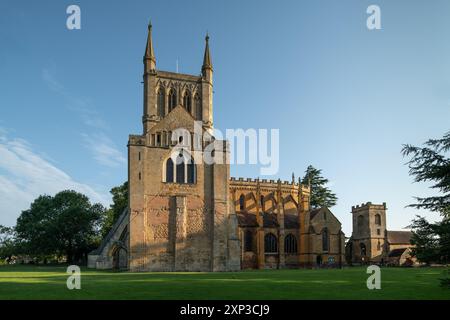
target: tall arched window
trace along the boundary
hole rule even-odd
[[[378,214],[376,214],[375,217],[375,224],[377,225],[381,225],[381,216]]]
[[[171,158],[168,158],[166,162],[166,182],[174,182],[174,173],[173,175],[174,170],[174,166],[173,162]]]
[[[177,103],[177,97],[175,89],[171,88],[169,92],[169,112],[173,110],[175,107]]]
[[[275,235],[273,233],[269,233],[265,235],[264,239],[264,243],[265,253],[277,253],[278,251],[277,239]]]
[[[360,243],[360,256],[362,257],[366,256],[366,247],[364,243]]]
[[[201,100],[198,94],[199,93],[196,93],[194,98],[195,112],[196,117],[195,115],[196,120],[202,120],[202,109]]]
[[[192,158],[191,159],[187,165],[187,183],[192,184],[194,184],[196,180],[196,166]]]
[[[291,234],[288,234],[285,238],[285,253],[292,254],[297,253],[297,240],[295,236]]]
[[[158,91],[157,96],[157,112],[158,116],[163,117],[164,117],[165,111],[165,98],[164,89],[160,88]]]
[[[187,89],[184,94],[183,101],[183,105],[189,113],[192,113],[192,106],[191,95],[189,91]]]
[[[166,160],[165,169],[165,182],[175,182],[181,184],[195,184],[197,176],[196,169],[196,165],[193,158],[187,153],[181,152],[176,158],[175,162],[170,158]]]
[[[360,214],[357,218],[357,225],[359,230],[361,230],[362,226],[363,228],[364,222],[364,217],[361,215]]]
[[[261,195],[260,198],[260,205],[262,210],[264,211],[264,195]]]
[[[177,159],[176,170],[176,182],[179,183],[185,183],[185,163],[184,159],[183,154],[180,153]]]
[[[244,236],[244,251],[253,251],[253,234],[251,230],[246,230]]]
[[[328,251],[329,249],[329,236],[328,229],[326,228],[324,228],[322,232],[322,251]]]
[[[241,194],[240,198],[239,199],[239,203],[240,209],[241,211],[245,210],[245,198],[244,194]]]

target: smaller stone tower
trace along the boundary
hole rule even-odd
[[[357,263],[376,262],[380,262],[384,255],[386,245],[385,241],[386,237],[386,202],[380,205],[369,203],[355,206],[352,206],[353,223],[352,244],[352,260]]]

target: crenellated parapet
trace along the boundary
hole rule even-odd
[[[252,191],[259,187],[260,191],[264,193],[269,193],[276,192],[280,187],[282,194],[288,194],[297,195],[300,190],[303,194],[307,196],[310,194],[310,190],[309,186],[297,182],[276,180],[270,179],[260,179],[237,177],[230,177],[230,189],[235,190],[247,190]]]
[[[363,203],[360,205],[352,206],[352,212],[363,211],[367,210],[368,209],[381,210],[385,210],[387,209],[386,204],[384,201],[382,204],[372,204],[372,202],[366,202],[368,203]]]

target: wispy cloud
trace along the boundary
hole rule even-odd
[[[95,131],[91,133],[83,133],[82,136],[84,141],[84,145],[90,150],[95,161],[101,165],[112,168],[117,167],[126,163],[126,159],[122,153],[117,149],[113,141],[108,136],[106,132],[109,130],[108,124],[103,120],[90,99],[77,97],[70,93],[53,75],[48,69],[43,69],[42,73],[42,77],[50,89],[63,96],[67,103],[68,109],[78,114],[82,120],[83,124]]]
[[[66,173],[51,163],[33,150],[31,145],[25,140],[18,138],[9,138],[5,133],[5,129],[0,129],[0,224],[10,225],[14,225],[16,219],[20,214],[21,211],[27,209],[32,201],[38,196],[45,193],[52,195],[64,189],[72,189],[87,195],[91,201],[108,205],[110,201],[108,195],[97,191],[88,185],[76,181]]]
[[[102,133],[95,133],[90,135],[88,134],[82,134],[85,142],[85,146],[90,150],[94,158],[99,164],[110,167],[117,167],[126,164],[126,158],[118,150],[115,145],[107,136]]]
[[[55,76],[47,69],[42,69],[42,78],[49,88],[50,89],[60,95],[65,99],[67,104],[67,108],[72,111],[77,113],[80,117],[85,125],[97,129],[104,130],[108,130],[109,128],[108,124],[102,119],[100,114],[96,109],[93,102],[89,98],[76,96],[69,91],[61,82],[57,80]]]

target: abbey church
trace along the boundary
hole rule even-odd
[[[213,68],[207,35],[200,76],[168,72],[157,69],[152,38],[152,28],[149,24],[144,60],[143,89],[143,134],[129,136],[128,155],[129,206],[120,217],[102,243],[100,247],[89,255],[88,267],[102,269],[127,269],[131,271],[234,271],[251,268],[290,268],[324,266],[341,266],[344,262],[344,236],[340,223],[328,208],[310,209],[310,187],[297,181],[283,181],[236,178],[230,177],[230,166],[226,161],[230,151],[226,142],[216,140],[212,135],[214,127],[213,116]],[[225,160],[210,164],[202,160],[207,143],[212,141],[219,147],[213,151]],[[209,141],[200,140],[195,125],[200,123],[201,136],[210,136]],[[185,148],[180,146],[196,146],[193,148]]]

